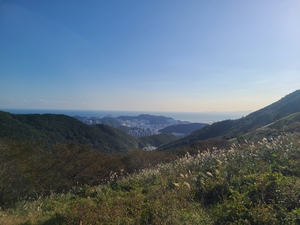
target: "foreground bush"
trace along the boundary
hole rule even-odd
[[[156,165],[163,162],[169,162],[174,160],[176,156],[169,153],[152,151],[134,150],[130,151],[126,154],[114,153],[116,154],[105,154],[85,146],[72,143],[65,145],[57,145],[47,148],[45,148],[42,142],[38,143],[34,142],[17,142],[9,140],[0,140],[0,208],[6,209],[14,206],[19,200],[36,199],[41,196],[45,197],[55,193],[66,193],[70,189],[74,187],[81,187],[85,185],[93,186],[106,183],[110,178],[112,171],[124,171],[121,173],[130,173]]]
[[[257,143],[250,142],[236,143],[228,150],[214,148],[199,151],[197,155],[192,156],[188,154],[173,162],[159,165],[135,174],[125,176],[122,170],[110,173],[110,179],[107,184],[94,187],[86,186],[74,188],[65,194],[54,194],[46,198],[41,198],[34,201],[19,201],[15,208],[0,212],[0,224],[7,224],[159,224],[300,224],[300,152],[299,145],[300,135],[296,133],[283,135],[275,138],[264,139]]]

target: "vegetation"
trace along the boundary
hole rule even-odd
[[[93,150],[86,146],[81,146],[74,143],[66,145],[57,145],[50,149],[44,149],[42,143],[24,142],[18,142],[7,140],[0,140],[0,207],[4,209],[12,207],[21,199],[35,199],[39,196],[48,196],[52,193],[64,193],[74,187],[86,185],[94,186],[106,182],[110,176],[112,171],[121,171],[126,174],[150,167],[162,162],[169,162],[175,159],[175,155],[169,153],[150,151],[134,150],[130,151],[126,154],[106,154]]]
[[[169,126],[160,130],[159,131],[159,132],[164,133],[182,133],[186,135],[187,135],[208,125],[209,124],[201,123],[190,123],[188,124],[181,124]]]
[[[43,142],[45,146],[50,147],[56,144],[66,144],[74,142],[81,145],[88,145],[92,148],[105,153],[125,153],[131,150],[145,147],[150,145],[155,146],[159,146],[179,139],[173,135],[157,135],[150,137],[145,137],[138,140],[127,133],[129,128],[122,126],[117,129],[112,127],[114,125],[113,122],[118,120],[108,117],[103,118],[108,121],[112,121],[109,126],[101,124],[95,125],[86,125],[74,118],[68,116],[62,115],[46,114],[42,115],[38,114],[18,115],[7,113],[0,110],[0,123],[1,127],[0,132],[0,138],[7,138],[18,141],[38,141]],[[154,118],[156,116],[150,116]]]
[[[140,148],[151,146],[155,146],[156,147],[161,146],[167,143],[169,143],[178,139],[180,138],[172,134],[156,134],[158,135],[147,136],[138,138],[139,145],[139,149]]]
[[[234,120],[227,120],[221,121],[205,127],[201,129],[194,132],[190,135],[177,141],[171,143],[160,148],[160,150],[166,150],[184,146],[193,145],[194,142],[211,138],[220,137],[220,136],[226,139],[231,139],[244,134],[250,132],[274,122],[291,114],[300,112],[300,90],[297,90],[278,101],[264,108],[250,114],[242,118]]]
[[[175,142],[167,151],[145,151],[136,149],[124,151],[103,151],[95,150],[96,142],[81,143],[83,137],[90,141],[94,140],[105,149],[122,149],[122,145],[110,140],[126,138],[123,132],[102,125],[92,126],[90,131],[85,124],[77,125],[74,120],[64,116],[42,115],[21,116],[0,112],[1,131],[0,148],[0,224],[46,225],[55,224],[221,224],[300,224],[300,110],[294,104],[300,100],[300,92],[296,91],[278,102],[239,120],[228,120],[213,124],[193,133],[188,137]],[[140,146],[163,142],[172,136],[160,135],[152,138],[143,138],[139,140]],[[44,137],[58,141],[57,144],[46,144],[42,141]],[[101,139],[93,139],[94,132],[100,134]],[[64,142],[69,135],[75,142]],[[204,140],[200,139],[199,134],[207,137],[214,136]],[[12,132],[9,139],[5,137]]]
[[[108,117],[101,118],[100,120],[102,124],[105,124],[113,127],[117,127],[116,128],[121,126],[121,124],[119,120],[112,117],[106,116]]]
[[[228,150],[216,148],[201,150],[194,156],[188,154],[172,162],[163,164],[129,175],[125,175],[122,169],[111,173],[107,184],[96,186],[75,186],[67,192],[53,193],[46,197],[39,197],[32,201],[19,200],[15,205],[15,207],[0,211],[0,224],[7,224],[284,224],[300,224],[300,164],[300,133],[282,135],[275,138],[265,138],[256,143],[246,141],[235,143]]]
[[[65,115],[44,114],[42,115],[36,114],[20,115],[12,114],[0,111],[0,123],[1,127],[0,132],[0,138],[9,138],[18,141],[33,141],[42,140],[46,146],[51,146],[57,144],[65,144],[73,142],[83,145],[90,145],[92,148],[102,152],[108,153],[117,152],[125,153],[129,150],[135,149],[138,147],[138,143],[136,139],[125,132],[107,125],[100,124],[91,126],[84,124],[76,119]]]

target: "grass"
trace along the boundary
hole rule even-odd
[[[65,193],[55,194],[32,201],[21,201],[13,208],[0,211],[0,224],[41,224],[45,225],[54,224],[159,224],[300,224],[300,133],[280,135],[275,138],[264,138],[257,143],[245,141],[238,143],[233,143],[230,149],[218,149],[218,148],[199,150],[198,154],[193,156],[187,153],[185,156],[167,164],[160,164],[150,169],[143,170],[131,175],[125,175],[120,171],[111,172],[111,179],[107,184],[93,187],[88,186],[76,187]]]

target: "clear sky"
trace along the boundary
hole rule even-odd
[[[94,0],[79,1],[53,0],[49,1],[35,0],[0,0],[0,108],[65,109],[163,111],[201,112],[206,111],[254,111],[278,100],[288,94],[300,88],[300,0],[253,0],[249,1],[233,0],[117,0]]]

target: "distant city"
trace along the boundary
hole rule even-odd
[[[140,137],[155,135],[161,133],[158,131],[169,126],[183,124],[189,124],[200,123],[211,124],[218,121],[229,119],[237,119],[247,115],[249,112],[200,112],[151,112],[152,115],[166,115],[164,116],[151,116],[150,119],[157,118],[163,118],[163,120],[149,122],[149,118],[143,118],[135,115],[146,115],[147,112],[127,111],[117,111],[95,110],[71,110],[27,109],[1,109],[14,114],[62,114],[71,116],[89,125],[104,124],[120,129],[137,138]],[[188,134],[188,133],[172,131],[172,134],[182,137]],[[128,116],[121,116],[126,115]]]
[[[123,129],[129,134],[137,138],[147,136],[155,135],[160,133],[159,130],[172,125],[184,124],[188,124],[191,122],[186,121],[174,120],[173,118],[160,116],[160,120],[152,121],[159,116],[144,115],[146,117],[150,117],[151,121],[143,118],[143,114],[139,116],[122,116],[115,118],[111,116],[107,116],[103,118],[97,117],[88,117],[90,118],[85,117],[75,116],[76,118],[84,123],[89,125],[104,124]],[[185,134],[178,133],[174,133],[174,135],[178,136],[182,136]]]

